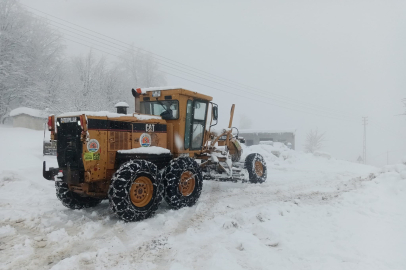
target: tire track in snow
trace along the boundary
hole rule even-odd
[[[147,239],[139,244],[131,247],[121,255],[125,257],[130,257],[130,262],[137,263],[148,261],[156,264],[156,269],[165,269],[174,256],[173,251],[167,244],[167,236],[174,237],[186,233],[189,228],[199,229],[200,225],[213,219],[218,216],[234,213],[238,209],[217,207],[217,205],[229,205],[238,197],[251,198],[237,207],[241,209],[252,207],[258,208],[271,202],[294,202],[295,199],[300,198],[301,203],[327,203],[341,194],[362,187],[362,182],[372,180],[374,176],[364,178],[356,177],[346,181],[334,182],[326,182],[314,185],[301,185],[285,191],[273,190],[271,184],[265,186],[248,184],[238,187],[238,192],[233,189],[227,189],[223,182],[209,182],[210,189],[206,190],[196,206],[189,208],[184,208],[177,211],[184,211],[182,218],[178,222],[178,227],[167,229],[164,226],[161,234]],[[80,220],[79,216],[83,216],[82,212],[78,213],[77,220],[72,219],[72,213],[68,216],[75,226],[70,228],[65,226],[56,226],[48,232],[41,231],[39,218],[45,221],[52,219],[57,211],[57,216],[65,216],[59,213],[59,209],[45,214],[41,213],[37,220],[22,220],[1,222],[18,230],[16,235],[7,237],[1,240],[1,249],[10,249],[17,245],[23,245],[26,238],[30,239],[33,250],[32,256],[14,258],[12,263],[4,267],[4,269],[26,269],[51,268],[55,263],[83,252],[96,251],[93,244],[109,234],[117,236],[126,246],[132,238],[125,229],[130,225],[125,225],[123,230],[113,227],[116,220],[102,224],[102,228],[97,231],[97,236],[90,239],[82,239],[78,236],[80,232],[79,228],[96,221],[87,212],[87,220]],[[59,230],[64,227],[70,238],[68,243],[63,247],[58,247],[58,243],[49,243],[45,241],[47,233]],[[320,186],[333,188],[324,192],[311,190],[304,191],[312,187],[316,188]],[[87,261],[83,267],[91,267],[92,263]],[[113,260],[118,260],[114,255],[106,255]],[[6,256],[1,256],[2,250],[0,254],[3,262],[7,261]],[[108,210],[102,216],[111,214]],[[95,210],[100,213],[100,208]],[[163,215],[169,215],[164,211]]]

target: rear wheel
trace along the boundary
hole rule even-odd
[[[83,197],[78,194],[71,191],[70,191],[67,183],[60,181],[55,181],[56,193],[57,196],[64,206],[71,209],[80,209],[93,207],[101,203],[102,200],[100,199],[88,197]]]
[[[133,221],[137,221],[151,217],[156,211],[162,200],[163,185],[157,170],[157,166],[150,162],[143,160],[132,160],[123,164],[115,173],[112,178],[108,194],[111,209],[121,219],[128,222]]]
[[[263,158],[260,154],[254,153],[247,155],[245,162],[245,167],[247,170],[249,174],[249,181],[253,183],[262,183],[266,181],[267,177],[267,167],[265,162]]]
[[[194,159],[188,157],[186,158],[179,158],[172,160],[163,173],[163,178],[165,190],[165,201],[174,209],[178,209],[187,206],[189,207],[195,204],[200,196],[203,184],[203,179],[200,167]]]

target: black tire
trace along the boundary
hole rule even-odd
[[[267,168],[266,163],[262,155],[255,153],[254,153],[247,155],[244,166],[247,170],[249,174],[249,181],[252,183],[262,183],[266,181],[267,177]],[[258,164],[258,161],[262,166],[262,170],[260,169],[256,170],[256,164]]]
[[[83,197],[69,190],[68,185],[67,183],[60,181],[55,181],[56,193],[57,196],[64,206],[71,209],[80,209],[93,207],[101,203],[102,200],[100,199],[88,197]]]
[[[165,169],[162,175],[163,180],[165,189],[165,200],[171,208],[175,209],[179,209],[183,207],[191,207],[196,203],[200,196],[202,190],[203,184],[203,180],[202,173],[200,167],[194,159],[188,157],[182,158],[173,159],[170,163]],[[189,172],[193,175],[194,179],[194,188],[190,195],[184,196],[181,192],[179,186],[181,179],[182,173]]]
[[[163,186],[160,176],[157,170],[157,166],[150,162],[143,160],[131,160],[121,165],[119,169],[114,174],[112,178],[108,193],[110,207],[115,214],[121,219],[127,222],[138,221],[151,217],[156,211],[162,200]],[[147,177],[152,182],[153,188],[151,200],[145,206],[141,207],[134,205],[130,196],[130,191],[133,184],[140,177]]]

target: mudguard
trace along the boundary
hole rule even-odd
[[[49,171],[46,171],[46,163],[44,160],[43,165],[43,177],[48,180],[52,181],[56,180],[53,178],[58,174],[59,170],[59,168],[52,168],[54,167],[49,168]]]

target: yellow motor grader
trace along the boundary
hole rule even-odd
[[[228,128],[216,133],[212,129],[218,122],[218,106],[212,102],[212,97],[180,88],[155,88],[131,90],[135,100],[135,113],[127,114],[127,103],[117,104],[117,113],[101,112],[75,112],[49,117],[48,124],[52,139],[57,141],[57,154],[58,168],[49,168],[43,163],[43,178],[55,181],[56,193],[64,206],[73,209],[79,209],[96,206],[104,199],[108,199],[112,210],[118,217],[126,221],[138,221],[149,217],[154,214],[163,198],[172,208],[177,209],[195,204],[200,196],[204,179],[239,180],[261,183],[267,179],[267,168],[263,157],[256,153],[248,155],[244,162],[239,162],[242,151],[240,143],[243,139],[233,135],[232,125],[234,110],[233,104]]]

